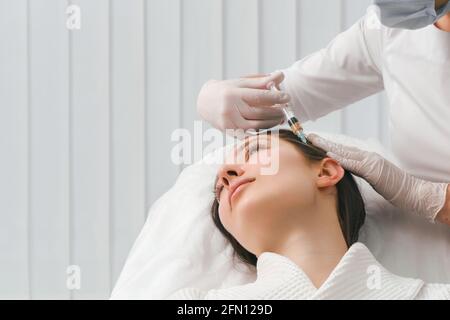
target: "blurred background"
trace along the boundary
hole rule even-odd
[[[333,37],[350,26],[365,13],[369,0],[46,0],[0,0],[0,299],[108,299],[133,243],[144,223],[151,204],[172,185],[182,168],[171,161],[171,133],[178,128],[192,129],[197,118],[196,99],[200,88],[209,78],[224,79],[259,72],[269,72],[289,66],[297,60],[327,45]],[[363,138],[375,138],[388,145],[385,95],[376,95],[303,126],[308,130],[321,130]],[[80,7],[80,29],[67,29],[67,8],[72,5]],[[79,266],[81,286],[74,289],[67,285],[72,265]]]

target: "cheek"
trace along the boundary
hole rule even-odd
[[[258,176],[255,182],[247,186],[247,187],[241,194],[237,202],[233,208],[232,215],[237,225],[249,219],[253,221],[267,215],[267,213],[273,212],[275,215],[278,202],[283,201],[283,198],[280,198],[279,190],[280,190],[279,186],[278,175],[272,176]]]
[[[246,196],[241,198],[240,204],[242,208],[247,208],[249,212],[261,212],[270,211],[276,214],[284,210],[308,204],[314,198],[314,185],[310,179],[306,179],[297,172],[290,171],[286,172],[280,170],[277,175],[260,177],[258,182]]]
[[[299,205],[306,204],[311,201],[313,201],[316,188],[311,169],[305,164],[303,159],[295,157],[286,157],[281,160],[279,173],[277,177],[279,188],[279,195],[285,201],[286,205]]]
[[[279,167],[277,172],[272,175],[259,175],[254,185],[249,188],[245,194],[240,200],[240,209],[245,210],[249,213],[254,212],[263,212],[272,211],[279,214],[280,211],[305,205],[314,200],[315,192],[316,188],[312,174],[311,168],[305,163],[305,159],[300,155],[296,149],[292,150],[285,148],[281,148],[279,156]]]
[[[315,194],[315,190],[314,185],[312,181],[307,179],[303,179],[298,175],[293,174],[284,178],[285,186],[282,188],[280,188],[280,194],[279,196],[283,198],[282,204],[286,207],[298,208],[306,206],[314,201]]]

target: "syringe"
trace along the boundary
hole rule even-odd
[[[303,128],[298,120],[295,116],[289,104],[287,103],[283,105],[282,109],[284,113],[288,123],[291,129],[296,136],[298,136],[303,143],[307,144],[307,141],[305,136],[303,132]],[[269,89],[276,91],[281,91],[274,85],[276,84],[272,84]]]

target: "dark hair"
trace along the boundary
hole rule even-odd
[[[348,248],[358,240],[359,231],[364,223],[366,214],[363,199],[356,183],[352,175],[349,171],[345,170],[344,177],[336,184],[337,190],[337,208],[339,223]],[[256,267],[257,258],[255,255],[244,248],[225,228],[220,220],[219,213],[219,204],[216,198],[211,206],[211,214],[215,225],[231,244],[234,250],[235,255],[244,262]],[[313,145],[309,141],[306,145],[290,130],[281,129],[278,134],[279,138],[291,143],[297,147],[308,160],[313,161],[319,161],[323,159],[327,156],[325,151]]]

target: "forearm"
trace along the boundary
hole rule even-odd
[[[446,197],[445,203],[443,207],[438,213],[436,216],[436,220],[442,223],[450,225],[450,183],[447,188]]]

